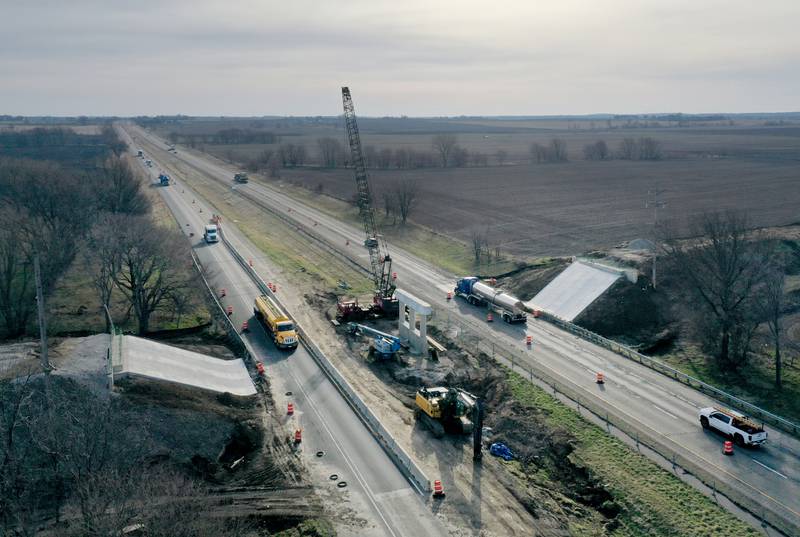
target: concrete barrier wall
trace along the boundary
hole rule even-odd
[[[429,493],[431,489],[430,480],[386,429],[338,370],[315,344],[299,324],[293,319],[300,338],[300,342],[353,409],[400,471],[419,493]],[[268,287],[258,274],[228,241],[221,227],[219,233],[223,242],[238,262],[250,276],[262,293],[269,296],[274,300],[291,316],[288,310],[280,300]]]

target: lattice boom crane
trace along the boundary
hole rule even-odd
[[[364,243],[369,252],[372,275],[375,287],[375,303],[385,314],[392,314],[397,312],[397,303],[394,297],[395,286],[393,282],[392,263],[385,240],[379,232],[375,219],[375,214],[368,176],[366,170],[360,138],[352,98],[348,87],[342,87],[342,95],[345,123],[357,188],[359,215],[362,221],[366,238]]]

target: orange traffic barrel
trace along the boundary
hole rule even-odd
[[[257,362],[256,365],[258,373],[260,376],[264,376],[265,372],[264,366],[262,362]]]
[[[252,259],[249,259],[249,266],[252,267],[253,267],[253,263]]]
[[[249,329],[247,320],[246,320],[244,321],[243,321],[241,329],[242,332],[247,332]]]
[[[294,412],[294,408],[293,403],[289,402],[287,406],[287,413],[288,415],[292,415]]]
[[[597,372],[596,375],[596,383],[599,384],[604,384],[604,374],[601,372]]]
[[[442,484],[440,480],[436,480],[434,481],[433,492],[433,496],[436,497],[444,497],[445,493]]]
[[[277,285],[273,283],[272,288],[273,293],[276,293],[277,291]]]
[[[493,322],[493,315],[490,311],[488,314],[487,312],[487,322]]]
[[[452,299],[452,292],[448,292],[446,297],[448,301]]]
[[[727,455],[729,456],[734,454],[733,446],[733,442],[731,441],[725,441],[724,444],[723,450],[723,454]]]
[[[532,336],[528,335],[526,337],[526,342],[527,346],[531,346],[532,344]]]
[[[540,317],[540,310],[534,310],[533,314],[535,319]]]
[[[227,311],[227,315],[232,315],[233,311],[233,310],[232,306],[228,305],[226,311]]]
[[[297,444],[301,443],[302,439],[301,431],[302,430],[298,429],[296,431],[295,429],[294,440],[295,444]]]
[[[222,288],[220,294],[221,297],[225,297],[226,295],[226,289],[224,288]]]
[[[397,274],[398,273],[394,272],[392,274],[392,279],[395,280],[397,279]]]

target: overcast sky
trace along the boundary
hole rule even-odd
[[[800,0],[319,0],[0,0],[0,113],[31,115],[145,115],[182,113],[192,115],[335,115],[341,112],[340,85],[350,85],[359,115],[518,115],[603,113],[800,111]]]

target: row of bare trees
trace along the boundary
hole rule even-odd
[[[188,262],[188,247],[181,243],[181,234],[154,225],[149,215],[150,203],[142,188],[142,184],[124,160],[112,155],[99,167],[81,171],[47,162],[14,159],[0,160],[0,334],[8,338],[21,337],[29,329],[35,312],[33,258],[39,257],[45,298],[51,294],[59,280],[82,251],[98,292],[98,309],[110,304],[115,292],[126,298],[129,310],[137,317],[139,332],[147,332],[152,313],[180,299],[189,284],[179,277],[188,271],[178,269]]]
[[[616,152],[611,150],[603,139],[583,146],[583,156],[585,160],[611,160],[615,158],[622,160],[647,160],[651,161],[660,160],[664,157],[661,143],[650,137],[642,137],[638,139],[632,138],[626,138],[621,141]],[[569,158],[566,141],[558,138],[553,138],[548,145],[533,143],[530,149],[531,161],[537,163],[567,162]]]
[[[141,190],[141,186],[124,163],[115,157],[111,157],[100,168],[82,172],[67,169],[52,163],[13,159],[0,161],[0,321],[4,335],[13,338],[25,334],[35,309],[32,258],[38,255],[42,268],[42,277],[45,296],[50,294],[59,278],[72,263],[97,215],[102,212],[136,214],[142,214],[149,210],[149,202]]]
[[[741,213],[731,212],[705,214],[693,219],[688,227],[690,235],[699,238],[692,240],[668,238],[663,246],[675,284],[684,294],[684,303],[691,305],[684,313],[690,321],[698,341],[702,343],[703,349],[715,358],[719,371],[739,373],[747,364],[759,327],[764,327],[771,341],[776,370],[775,385],[780,388],[782,381],[782,364],[781,351],[785,338],[783,319],[786,307],[785,283],[786,261],[776,242],[752,230],[747,217]],[[665,237],[676,237],[678,233],[666,230]]]

